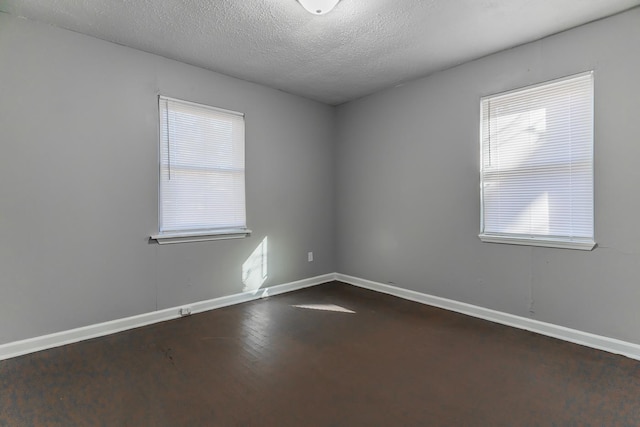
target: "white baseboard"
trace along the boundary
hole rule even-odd
[[[497,311],[469,304],[401,288],[368,280],[337,273],[335,276],[335,280],[359,287],[399,297],[405,299],[437,307],[520,329],[526,330],[570,342],[628,357],[633,359],[640,360],[640,345],[616,339],[598,335],[540,321]]]
[[[501,324],[533,332],[635,359],[640,361],[640,345],[624,341],[518,316],[448,299],[338,273],[332,273],[257,290],[184,305],[111,321],[0,345],[0,360],[6,359],[140,327],[181,317],[180,309],[186,306],[190,307],[193,314],[293,291],[337,280],[344,283],[464,314]]]
[[[188,304],[179,307],[175,307],[92,325],[0,345],[0,361],[22,355],[94,338],[173,319],[181,317],[180,309],[187,306],[191,308],[192,314],[241,303],[317,285],[335,280],[336,274],[332,273],[256,290]]]

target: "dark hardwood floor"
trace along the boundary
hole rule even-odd
[[[329,284],[217,310],[0,362],[0,426],[475,426],[640,426],[640,363],[629,359],[335,282]]]

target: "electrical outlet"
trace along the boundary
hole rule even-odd
[[[313,262],[314,258],[313,256],[313,252],[308,252],[308,262]]]
[[[181,308],[180,309],[180,315],[184,317],[184,316],[188,316],[192,314],[192,312],[191,307],[183,307]]]

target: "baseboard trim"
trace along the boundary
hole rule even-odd
[[[129,317],[55,333],[0,345],[0,361],[23,355],[82,341],[132,329],[181,317],[180,309],[187,306],[191,308],[192,315],[211,310],[297,290],[318,285],[335,280],[336,274],[332,273],[260,289],[188,304]]]
[[[537,333],[581,345],[640,360],[640,345],[540,321],[427,294],[339,273],[332,273],[261,289],[188,304],[97,324],[0,345],[0,361],[23,355],[145,326],[181,317],[180,309],[188,305],[194,314],[289,292],[330,282],[335,280],[355,286],[379,292],[501,324]]]
[[[520,329],[526,330],[577,344],[625,356],[640,361],[640,345],[544,322],[510,314],[461,302],[401,288],[343,274],[336,273],[335,280],[359,287],[391,295],[405,299],[448,310]]]

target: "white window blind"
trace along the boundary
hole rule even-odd
[[[243,114],[160,96],[159,101],[160,131],[160,148],[159,235],[153,238],[165,235],[242,234],[246,231],[244,148],[244,118]]]
[[[480,238],[485,241],[559,247],[590,250],[594,247],[593,181],[593,73],[589,72],[518,90],[483,98],[481,102],[481,183],[482,217]]]

